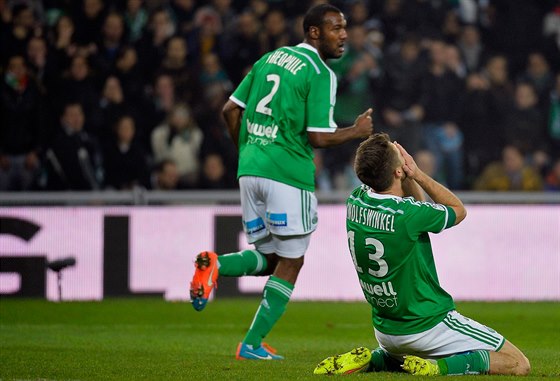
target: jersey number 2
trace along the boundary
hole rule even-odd
[[[384,247],[381,241],[371,237],[365,238],[365,246],[372,246],[376,249],[374,253],[368,252],[368,258],[371,260],[376,262],[379,267],[378,271],[371,268],[368,268],[368,273],[375,277],[384,277],[388,272],[388,265],[386,261],[382,257],[384,254]],[[354,264],[356,269],[359,273],[363,273],[362,267],[358,266],[355,250],[355,232],[351,230],[347,232],[349,245],[350,250]]]
[[[268,74],[266,78],[268,82],[273,82],[273,86],[270,92],[259,101],[256,107],[256,111],[263,114],[271,116],[272,112],[272,108],[267,107],[270,102],[275,94],[278,90],[280,83],[280,76],[276,74]]]

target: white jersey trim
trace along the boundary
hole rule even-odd
[[[231,95],[229,99],[233,102],[237,104],[239,106],[245,109],[247,106],[246,104],[232,95]]]
[[[337,129],[337,127],[307,127],[307,131],[312,132],[319,132],[330,133],[334,133]]]
[[[395,195],[383,194],[381,194],[373,192],[371,189],[367,191],[368,196],[378,199],[393,199],[397,201],[401,201],[402,199],[403,198]]]
[[[378,209],[389,212],[393,214],[397,213],[403,215],[404,211],[400,209],[395,210],[391,208],[382,206],[380,205],[370,205],[361,200],[361,199],[351,195],[349,198],[351,200],[360,203],[363,207],[371,209]]]
[[[321,72],[319,68],[310,56],[304,53],[298,51],[290,47],[287,47],[285,48],[297,54],[299,54],[307,58],[308,61],[313,65],[315,69],[317,74],[321,74],[319,73]],[[306,44],[301,44],[297,46],[304,45],[308,45]],[[306,46],[302,46],[302,47],[307,48]],[[313,48],[309,45],[310,48],[315,49]]]
[[[446,228],[449,216],[448,208],[442,205],[444,208],[445,212],[445,216],[444,223],[442,229],[438,232],[442,232]]]

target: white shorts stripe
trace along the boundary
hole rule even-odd
[[[451,323],[447,320],[444,320],[444,323],[451,329],[457,332],[470,337],[474,339],[482,342],[489,345],[496,345],[497,343],[493,341],[482,336],[480,336],[468,329],[468,327],[461,328],[454,324],[455,323]]]
[[[472,337],[476,338],[480,338],[480,340],[486,342],[490,344],[497,345],[500,340],[488,333],[486,333],[481,330],[475,328],[466,324],[461,323],[455,319],[447,315],[444,321],[449,326],[456,328],[455,330],[469,332],[467,333],[473,335]]]

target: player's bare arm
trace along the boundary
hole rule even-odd
[[[373,133],[373,124],[371,115],[374,111],[370,108],[356,118],[355,122],[352,126],[344,128],[339,128],[333,133],[308,132],[309,141],[314,148],[324,148],[334,146],[356,139],[365,138],[369,136]]]
[[[457,196],[444,186],[433,179],[418,168],[412,156],[399,144],[394,143],[401,153],[405,161],[403,168],[404,171],[408,177],[413,180],[437,203],[451,207],[455,212],[456,216],[455,225],[459,224],[466,216],[466,210],[461,200]]]
[[[241,122],[241,117],[243,113],[243,109],[238,105],[232,101],[228,100],[223,107],[222,112],[224,118],[226,122],[229,133],[233,140],[236,146],[238,147],[239,133]]]

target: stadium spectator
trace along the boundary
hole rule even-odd
[[[344,164],[341,169],[333,175],[333,182],[335,190],[344,191],[350,191],[358,186],[362,184],[360,180],[356,175],[354,170],[353,170],[355,158],[354,153],[347,158],[345,160]]]
[[[220,55],[223,61],[229,63],[225,68],[229,76],[234,83],[239,83],[253,63],[259,58],[260,45],[259,36],[259,31],[260,27],[259,22],[253,13],[247,11],[242,13],[237,17],[236,26],[230,34],[225,35],[221,43],[220,50]]]
[[[477,72],[482,67],[483,63],[487,58],[488,52],[481,41],[479,28],[475,25],[465,25],[462,30],[459,40],[457,44],[469,73]]]
[[[556,153],[557,156],[560,151],[560,72],[556,76],[554,89],[550,93],[548,97],[547,120],[547,131],[546,138],[550,145],[551,151]]]
[[[97,104],[99,94],[96,84],[96,80],[93,74],[88,59],[81,55],[75,55],[72,59],[68,70],[64,73],[60,83],[55,89],[55,104],[57,109],[62,109],[63,105],[72,102],[76,102],[80,103],[87,118],[91,117]]]
[[[136,49],[132,46],[125,46],[119,53],[116,60],[115,74],[119,79],[126,99],[128,99],[132,102],[139,104],[144,101],[144,88],[146,84],[145,78],[142,75],[138,61],[138,55]]]
[[[531,167],[525,163],[524,155],[520,149],[512,145],[506,145],[502,151],[502,160],[499,162],[495,162],[488,165],[476,181],[474,185],[474,190],[499,191],[539,191],[543,189],[543,181],[539,173]]]
[[[221,25],[223,26],[223,31],[226,33],[232,32],[231,31],[234,26],[235,18],[235,12],[232,6],[232,0],[211,0],[211,5],[213,9],[217,12],[220,18]]]
[[[429,69],[423,76],[421,82],[421,95],[420,102],[423,112],[422,122],[423,126],[424,144],[434,155],[436,159],[436,177],[439,182],[446,184],[452,189],[462,189],[464,180],[463,159],[463,134],[458,124],[460,119],[462,101],[463,85],[459,77],[447,68],[446,45],[442,40],[433,40],[430,46],[430,64]]]
[[[448,70],[455,74],[459,79],[464,80],[468,72],[464,63],[461,57],[460,51],[455,45],[451,44],[446,44],[445,49],[445,64]]]
[[[551,62],[560,62],[560,4],[556,4],[544,15],[542,22],[543,44],[547,56],[551,57]],[[555,64],[555,70],[559,70],[559,64]]]
[[[551,168],[548,172],[545,177],[544,188],[547,191],[560,191],[560,159],[557,159],[553,164]]]
[[[504,133],[507,126],[505,125],[507,116],[510,111],[513,100],[514,87],[509,78],[508,61],[506,57],[498,54],[490,57],[482,71],[483,76],[485,77],[489,84],[488,90],[489,94],[489,100],[492,112],[492,120],[490,132],[488,137],[495,147],[502,147],[505,143]]]
[[[92,59],[100,77],[102,78],[114,73],[115,64],[119,53],[124,45],[125,39],[124,35],[125,31],[125,27],[123,17],[120,13],[114,12],[110,12],[105,18],[101,32],[101,36],[96,39],[96,51],[92,58]]]
[[[263,26],[264,27],[260,34],[260,53],[264,54],[268,52],[287,45],[290,39],[290,35],[287,26],[285,15],[283,11],[279,9],[272,9],[265,15]]]
[[[163,123],[175,104],[179,102],[176,95],[175,88],[172,77],[166,74],[159,74],[156,77],[152,88],[148,88],[146,96],[146,104],[144,112],[144,116],[148,127],[146,132],[149,136],[147,147],[151,153],[151,139],[150,135],[155,127]]]
[[[404,22],[403,9],[405,5],[402,0],[386,0],[383,5],[380,17],[383,33],[388,45],[400,40],[404,37],[407,31]]]
[[[292,22],[291,21],[291,26],[289,29],[290,38],[289,43],[290,45],[294,45],[303,40],[304,36],[303,31],[303,20],[304,16],[301,14],[296,16],[295,16]]]
[[[33,37],[28,42],[26,54],[29,70],[31,75],[36,81],[43,93],[47,93],[47,89],[52,88],[54,80],[58,74],[59,68],[54,66],[55,62],[49,55],[48,45],[45,39],[41,37]]]
[[[179,182],[181,188],[191,188],[196,187],[200,168],[199,154],[203,139],[203,135],[192,115],[190,108],[186,105],[181,103],[174,106],[170,112],[166,123],[156,127],[152,133],[152,149],[156,163],[165,159],[172,159],[176,163],[180,179]]]
[[[492,8],[492,13],[488,19],[489,23],[485,32],[487,44],[493,51],[502,52],[507,57],[511,73],[516,73],[525,67],[527,55],[533,50],[541,45],[542,33],[542,17],[539,3],[532,0],[518,0],[514,2],[499,0],[494,0],[489,3]]]
[[[194,26],[194,14],[195,10],[196,2],[195,0],[171,0],[167,8],[177,28],[177,32],[181,34],[189,34]]]
[[[366,1],[362,0],[356,0],[349,2],[348,9],[348,25],[352,27],[353,26],[364,26],[368,20],[370,15],[370,10]]]
[[[448,10],[445,14],[442,26],[441,27],[441,33],[442,37],[446,43],[452,44],[456,43],[460,36],[462,31],[460,20],[458,13],[454,10]]]
[[[213,84],[217,84],[223,87],[224,91],[231,92],[233,88],[233,85],[229,79],[226,73],[223,69],[220,61],[218,55],[213,53],[209,53],[202,57],[201,68],[199,76],[202,87],[205,88]]]
[[[131,115],[136,118],[140,118],[135,106],[126,100],[120,81],[116,76],[108,76],[104,82],[103,88],[97,103],[88,122],[86,130],[92,135],[96,137],[97,141],[104,145],[111,141],[114,134],[113,129],[119,119],[124,115]]]
[[[436,158],[432,152],[428,150],[420,150],[413,156],[414,160],[417,164],[418,168],[429,176],[433,178],[436,176],[437,172]]]
[[[113,127],[113,139],[105,146],[103,158],[105,183],[106,187],[120,190],[131,189],[135,186],[149,187],[149,173],[145,153],[141,146],[135,139],[135,123],[133,117],[129,115],[122,115]]]
[[[158,72],[171,76],[175,89],[177,95],[181,101],[186,102],[194,106],[199,99],[198,95],[201,91],[199,82],[195,70],[194,62],[190,62],[190,54],[186,39],[177,35],[168,40],[165,55],[163,58]]]
[[[525,152],[531,153],[539,149],[545,149],[546,147],[544,139],[545,125],[544,117],[541,111],[538,107],[538,96],[533,86],[530,83],[520,82],[515,87],[513,107],[507,114],[505,121],[506,128],[504,134],[506,144],[512,144],[517,146]]]
[[[47,189],[52,190],[96,190],[101,188],[102,181],[101,166],[101,157],[96,143],[84,129],[85,116],[80,103],[70,103],[65,106],[60,119],[60,131],[46,151]]]
[[[222,157],[219,153],[211,153],[204,157],[202,164],[202,169],[199,182],[197,188],[204,189],[231,189],[236,187],[236,183],[232,178],[228,176]]]
[[[165,159],[158,163],[152,174],[151,179],[151,189],[156,190],[177,190],[179,185],[179,175],[176,163],[170,159]]]
[[[16,55],[9,58],[5,73],[0,84],[0,191],[30,190],[39,170],[39,156],[44,137],[44,132],[46,125],[46,117],[43,98],[38,87],[30,75],[23,56]]]
[[[42,28],[36,19],[32,9],[28,4],[20,3],[11,8],[11,18],[8,23],[4,27],[0,36],[0,56],[5,58],[15,55],[20,55],[25,56],[28,40],[34,36],[42,36]]]
[[[552,71],[551,73],[549,62],[543,54],[539,52],[531,52],[527,58],[527,65],[523,73],[518,77],[518,82],[526,82],[531,84],[536,92],[539,102],[539,108],[544,109],[546,104],[546,99],[554,85],[554,77]]]
[[[479,175],[481,170],[490,162],[497,159],[495,152],[497,145],[500,140],[499,132],[494,117],[493,107],[489,90],[490,86],[489,81],[482,75],[478,73],[471,73],[466,80],[466,88],[461,115],[461,120],[460,124],[464,135],[464,146],[466,155],[465,166],[465,180],[470,187],[475,178]]]
[[[161,60],[165,54],[166,44],[167,40],[175,34],[176,28],[169,15],[166,9],[162,8],[156,8],[150,15],[147,31],[144,34],[136,43],[136,47],[138,55],[138,61],[141,65],[142,75],[146,78],[150,78],[160,66]]]
[[[79,45],[84,46],[92,52],[101,32],[105,18],[106,10],[104,0],[83,0],[73,16],[74,23],[76,30],[76,40]]]
[[[73,19],[68,15],[63,14],[58,19],[54,27],[50,32],[49,37],[49,42],[55,58],[57,66],[61,68],[69,66],[71,59],[78,50],[78,47],[76,38],[75,27]]]
[[[131,43],[133,43],[140,39],[143,34],[148,21],[148,13],[143,4],[143,0],[126,0],[126,8],[124,12],[124,20],[127,28],[129,32],[128,41]]]
[[[230,136],[225,122],[221,113],[221,110],[228,97],[229,93],[220,82],[215,82],[204,86],[203,99],[202,103],[195,112],[196,118],[203,133],[204,137],[203,143],[201,149],[201,156],[204,157],[213,153],[218,153],[222,156],[222,160],[226,167],[226,171],[229,183],[236,184],[237,162],[238,157],[235,145]]]
[[[194,22],[194,27],[192,31],[189,35],[189,39],[188,41],[192,58],[194,61],[199,62],[204,55],[211,52],[218,53],[220,45],[223,27],[219,13],[212,6],[204,6],[195,11]]]
[[[420,122],[423,117],[423,110],[420,104],[421,88],[421,80],[426,70],[426,66],[420,55],[420,40],[413,35],[409,35],[401,41],[397,51],[388,54],[384,63],[384,76],[380,93],[383,94],[379,104],[384,122],[384,130],[397,140],[409,147],[412,152],[416,152],[420,147],[422,136]]]

